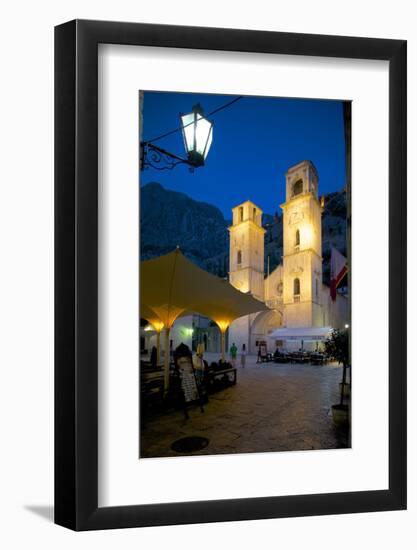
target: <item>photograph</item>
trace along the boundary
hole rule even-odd
[[[348,101],[150,91],[140,91],[139,98],[140,265],[139,269],[140,361],[140,412],[139,458],[339,449],[351,447],[350,274],[350,205],[351,105]]]

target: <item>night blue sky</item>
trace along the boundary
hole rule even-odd
[[[141,185],[154,181],[161,183],[165,188],[182,192],[195,199],[213,204],[221,209],[226,219],[231,219],[231,208],[244,201],[250,199],[266,213],[280,212],[279,206],[285,199],[285,173],[289,167],[305,159],[313,160],[319,174],[319,195],[339,190],[345,185],[345,154],[342,101],[252,97],[248,96],[214,115],[213,142],[204,166],[191,173],[186,165],[180,165],[171,170],[162,172],[151,168],[143,171],[140,176]],[[143,140],[152,139],[179,126],[179,113],[189,113],[193,105],[200,102],[206,114],[233,99],[235,96],[162,92],[145,92],[143,115]],[[155,143],[161,147],[181,156],[185,156],[182,133],[178,132]]]

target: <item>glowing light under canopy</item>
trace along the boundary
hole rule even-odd
[[[153,321],[152,324],[156,332],[161,332],[164,327],[164,324],[161,322],[157,321]]]
[[[228,320],[217,320],[216,322],[220,329],[223,334],[226,331],[230,324],[230,321]]]
[[[211,146],[213,138],[213,123],[205,118],[202,107],[198,104],[193,107],[192,112],[181,116],[181,122],[185,148],[187,152],[189,162],[196,167],[204,165],[205,160],[207,156]]]

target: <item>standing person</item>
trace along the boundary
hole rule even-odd
[[[258,346],[258,350],[257,359],[256,363],[260,363],[261,361],[261,345],[259,342]]]
[[[233,367],[235,367],[236,362],[237,352],[238,351],[236,346],[235,343],[233,343],[230,349],[230,354]]]
[[[246,359],[246,345],[244,344],[242,345],[241,356],[241,367],[243,368],[245,367]]]
[[[203,383],[204,377],[204,371],[205,367],[203,357],[204,348],[203,344],[198,344],[196,352],[193,356],[192,359],[196,377],[201,387]]]

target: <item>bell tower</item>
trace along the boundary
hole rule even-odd
[[[250,200],[232,208],[233,218],[232,224],[229,228],[230,238],[229,273],[229,281],[237,289],[245,293],[249,292],[257,299],[264,301],[264,237],[265,231],[262,226],[262,211]],[[229,326],[229,343],[235,343],[240,351],[244,343],[249,354],[257,351],[252,348],[251,327],[257,314],[250,314],[237,319]]]
[[[264,238],[265,230],[262,226],[262,210],[249,200],[232,209],[233,215],[233,223],[229,228],[230,238],[229,277],[230,283],[243,293],[249,292],[255,297],[260,300],[264,300]]]
[[[322,261],[321,222],[322,209],[318,196],[318,174],[312,162],[305,160],[288,169],[286,176],[286,202],[281,205],[283,212],[283,289],[284,325],[288,327],[305,327],[322,326],[323,318],[321,298],[322,288]]]

